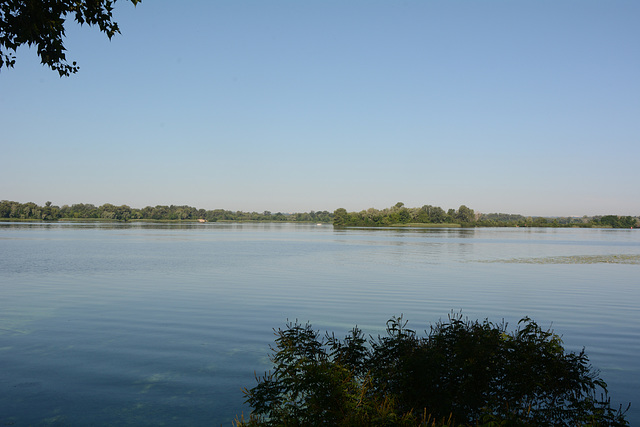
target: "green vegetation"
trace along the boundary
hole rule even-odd
[[[342,340],[327,332],[323,337],[308,324],[288,323],[285,329],[275,330],[276,338],[271,357],[275,369],[257,378],[257,386],[245,390],[246,400],[254,409],[249,417],[236,420],[238,426],[292,426],[315,425],[356,426],[380,425],[398,426],[626,426],[625,411],[612,408],[605,383],[592,368],[584,352],[565,352],[560,337],[550,330],[543,330],[529,318],[522,319],[514,331],[508,332],[506,324],[463,320],[462,315],[450,315],[447,321],[439,321],[424,338],[407,328],[402,316],[387,321],[387,335],[366,339],[357,326]]]
[[[636,228],[640,226],[640,217],[611,215],[590,217],[586,216],[580,217],[558,217],[554,218],[536,217],[525,217],[521,215],[499,214],[479,214],[476,226],[502,227],[554,227],[597,228]]]
[[[608,215],[598,218],[598,224],[605,227],[608,226],[614,228],[629,228],[638,226],[638,222],[636,218],[629,216],[625,216]]]
[[[0,218],[15,220],[89,220],[112,221],[148,220],[159,221],[195,221],[202,219],[209,222],[224,221],[265,221],[331,223],[334,215],[327,211],[315,212],[286,214],[280,212],[273,214],[267,211],[262,213],[235,211],[229,211],[221,209],[211,210],[198,209],[190,206],[169,206],[159,205],[154,207],[148,206],[141,209],[132,208],[126,205],[116,206],[108,203],[98,207],[91,204],[75,204],[71,206],[65,205],[61,207],[55,206],[48,202],[42,207],[34,203],[21,203],[3,200],[0,204]]]
[[[348,212],[343,208],[337,209],[334,213],[334,226],[343,227],[387,227],[394,226],[417,227],[582,227],[589,228],[593,227],[612,228],[635,228],[640,226],[640,217],[622,216],[613,215],[589,217],[585,216],[580,218],[570,217],[547,218],[543,217],[525,217],[521,215],[496,213],[484,214],[478,213],[462,204],[457,210],[453,209],[446,211],[438,206],[425,205],[420,208],[407,208],[401,201],[393,206],[382,210],[372,208],[358,212]]]
[[[92,26],[96,26],[110,39],[120,31],[117,23],[113,21],[113,7],[116,0],[79,0],[71,1],[37,0],[1,0],[0,5],[0,67],[13,67],[15,63],[15,53],[21,45],[36,46],[38,55],[41,59],[41,63],[58,72],[61,77],[76,73],[79,68],[75,62],[69,64],[66,59],[63,37],[65,36],[65,22],[68,16],[72,16],[77,23]],[[142,0],[130,0],[135,6]]]
[[[390,227],[423,227],[427,226],[430,228],[459,228],[463,225],[456,223],[407,223],[405,224],[391,224]]]
[[[406,208],[401,201],[392,207],[381,210],[372,208],[358,212],[348,212],[342,208],[337,209],[334,213],[334,226],[359,226],[368,227],[391,226],[406,226],[419,224],[423,226],[426,224],[440,226],[455,224],[454,226],[473,226],[476,220],[474,211],[463,205],[458,210],[450,209],[446,213],[442,208],[429,205],[426,205],[421,208]]]
[[[528,217],[510,214],[484,214],[478,213],[464,205],[447,211],[437,206],[425,205],[420,208],[407,208],[401,201],[392,207],[381,210],[372,208],[358,212],[348,212],[341,207],[333,213],[326,211],[298,213],[245,212],[220,209],[210,210],[199,209],[189,206],[164,205],[150,206],[140,209],[130,207],[126,205],[116,206],[108,203],[101,206],[95,206],[91,204],[79,204],[56,206],[49,201],[43,207],[31,202],[25,203],[3,200],[0,203],[0,219],[19,220],[89,220],[112,221],[148,220],[153,221],[196,221],[200,219],[210,222],[223,221],[255,221],[331,223],[338,227],[538,227],[567,227],[636,228],[640,226],[640,217],[608,215],[604,216],[560,218]]]

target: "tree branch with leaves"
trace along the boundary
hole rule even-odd
[[[79,67],[75,61],[68,63],[66,56],[66,49],[64,43],[66,21],[69,17],[73,17],[74,21],[82,25],[96,26],[110,39],[121,32],[117,23],[113,19],[113,8],[117,0],[5,0],[0,2],[0,68],[13,68],[16,61],[16,51],[21,45],[35,46],[42,63],[58,73],[62,77],[79,72]],[[136,6],[142,0],[129,0]]]

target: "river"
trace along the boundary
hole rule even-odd
[[[640,426],[640,230],[501,228],[455,229],[334,229],[331,225],[260,223],[153,224],[149,223],[59,223],[0,223],[0,425],[230,425],[235,416],[250,409],[243,404],[242,388],[255,385],[254,373],[269,370],[269,346],[274,339],[272,328],[283,327],[287,319],[311,323],[316,329],[343,334],[356,324],[368,334],[383,333],[386,320],[402,313],[412,329],[422,330],[454,311],[474,319],[505,320],[513,327],[524,315],[562,335],[567,350],[578,351],[584,346],[591,362],[608,384],[613,403],[633,403],[627,419]]]

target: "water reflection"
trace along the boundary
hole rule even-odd
[[[454,309],[472,317],[513,322],[527,314],[543,325],[553,324],[572,349],[585,347],[614,392],[621,391],[614,399],[639,401],[640,361],[628,355],[640,353],[640,314],[636,306],[640,298],[638,265],[577,263],[570,260],[600,260],[620,253],[633,260],[640,254],[640,234],[634,231],[503,229],[340,229],[312,224],[259,223],[56,223],[0,223],[0,314],[0,359],[7,368],[0,375],[0,399],[11,412],[0,414],[18,425],[41,425],[46,417],[63,416],[61,424],[90,425],[98,414],[103,424],[160,423],[169,419],[180,425],[227,425],[242,408],[241,387],[253,385],[253,373],[268,370],[267,347],[273,342],[272,328],[282,326],[286,318],[312,322],[318,329],[347,330],[356,324],[375,335],[390,316],[404,313],[414,326],[423,328]],[[503,262],[510,259],[539,259],[555,261],[535,264]],[[18,385],[40,383],[39,389]],[[640,411],[632,420],[640,424]]]
[[[92,221],[80,222],[66,221],[44,222],[28,222],[0,222],[0,229],[100,229],[104,230],[137,229],[173,229],[178,230],[199,229],[203,229],[219,223],[179,223],[169,222],[165,223],[159,222],[112,222]]]
[[[358,232],[366,233],[387,234],[404,236],[403,235],[419,234],[439,236],[468,237],[473,237],[476,232],[477,228],[458,228],[436,227],[351,227],[347,228],[333,228],[334,233],[339,234],[357,233]]]

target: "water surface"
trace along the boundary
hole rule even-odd
[[[454,310],[473,318],[508,321],[512,326],[525,315],[563,335],[567,349],[579,351],[583,346],[611,389],[614,402],[633,402],[629,420],[640,425],[640,309],[640,232],[632,230],[556,229],[347,229],[301,224],[208,224],[0,223],[0,364],[0,425],[230,425],[235,415],[247,410],[240,388],[254,386],[254,373],[269,369],[268,347],[274,338],[272,328],[283,326],[287,319],[311,322],[318,329],[343,333],[355,325],[374,335],[383,332],[386,319],[402,313],[414,329],[422,330]]]

